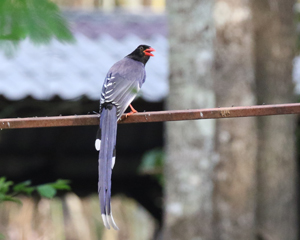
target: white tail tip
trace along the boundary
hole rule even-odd
[[[111,226],[116,230],[118,231],[119,229],[115,222],[113,218],[112,211],[110,215],[107,215],[107,219],[110,225]]]
[[[98,151],[100,151],[101,140],[100,139],[96,139],[95,144],[95,149]]]
[[[111,229],[109,228],[111,227],[116,230],[118,231],[119,229],[115,222],[113,218],[112,213],[110,215],[102,214],[101,214],[104,225],[107,229]]]
[[[105,214],[101,214],[104,225],[107,229],[110,229],[110,226],[107,220],[107,218]]]
[[[115,161],[116,157],[112,157],[112,164],[111,168],[113,169],[115,164]]]

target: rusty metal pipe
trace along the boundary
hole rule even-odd
[[[151,122],[174,121],[188,120],[213,119],[243,117],[266,116],[275,115],[296,114],[300,114],[300,103],[293,103],[291,104],[266,105],[254,106],[232,107],[204,109],[180,110],[169,111],[149,112],[140,112],[129,116],[126,118],[124,114],[119,122],[120,123],[140,123]],[[14,118],[0,119],[0,129],[32,128],[49,127],[76,126],[99,125],[99,116],[96,114],[94,115],[57,116],[51,117],[43,117],[21,118]]]

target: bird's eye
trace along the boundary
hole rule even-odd
[[[144,49],[141,45],[140,50],[144,50]]]

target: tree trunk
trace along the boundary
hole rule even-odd
[[[166,149],[167,157],[165,165],[165,220],[164,239],[180,240],[185,239],[211,239],[212,231],[212,197],[213,189],[212,172],[215,164],[213,157],[215,126],[214,120],[200,120],[196,121],[169,122],[166,124],[167,132]],[[211,70],[213,65],[214,56],[213,45],[214,31],[212,14],[213,0],[192,0],[188,1],[176,0],[168,0],[167,6],[169,25],[169,33],[170,53],[169,57],[170,67],[170,91],[167,105],[169,109],[187,109],[215,107],[215,102]]]
[[[258,119],[259,135],[258,168],[258,192],[257,213],[258,239],[265,240],[271,239],[277,240],[286,239],[293,240],[297,238],[296,205],[296,188],[295,184],[296,178],[295,145],[295,116],[274,116],[272,117],[262,117]],[[255,32],[256,80],[257,84],[258,104],[267,104],[286,103],[293,102],[292,63],[294,55],[296,41],[295,36],[293,8],[296,0],[253,0],[253,8]]]
[[[234,119],[217,120],[216,150],[219,155],[219,161],[215,170],[215,181],[214,202],[215,216],[214,214],[215,234],[214,239],[227,240],[237,239],[250,240],[255,238],[255,222],[256,166],[257,145],[256,118],[236,118]],[[216,77],[215,86],[217,106],[223,107],[255,105],[256,101],[254,90],[254,71],[252,50],[253,42],[251,10],[249,0],[231,1],[233,0],[216,0],[215,17],[217,34],[216,47]]]

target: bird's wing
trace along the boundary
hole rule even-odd
[[[124,112],[135,97],[140,88],[140,84],[139,81],[135,81],[134,79],[127,79],[119,74],[118,73],[114,74],[113,73],[109,73],[106,78],[102,90],[100,102],[100,110],[102,105],[109,103],[111,103],[117,107],[117,114],[118,120]]]

